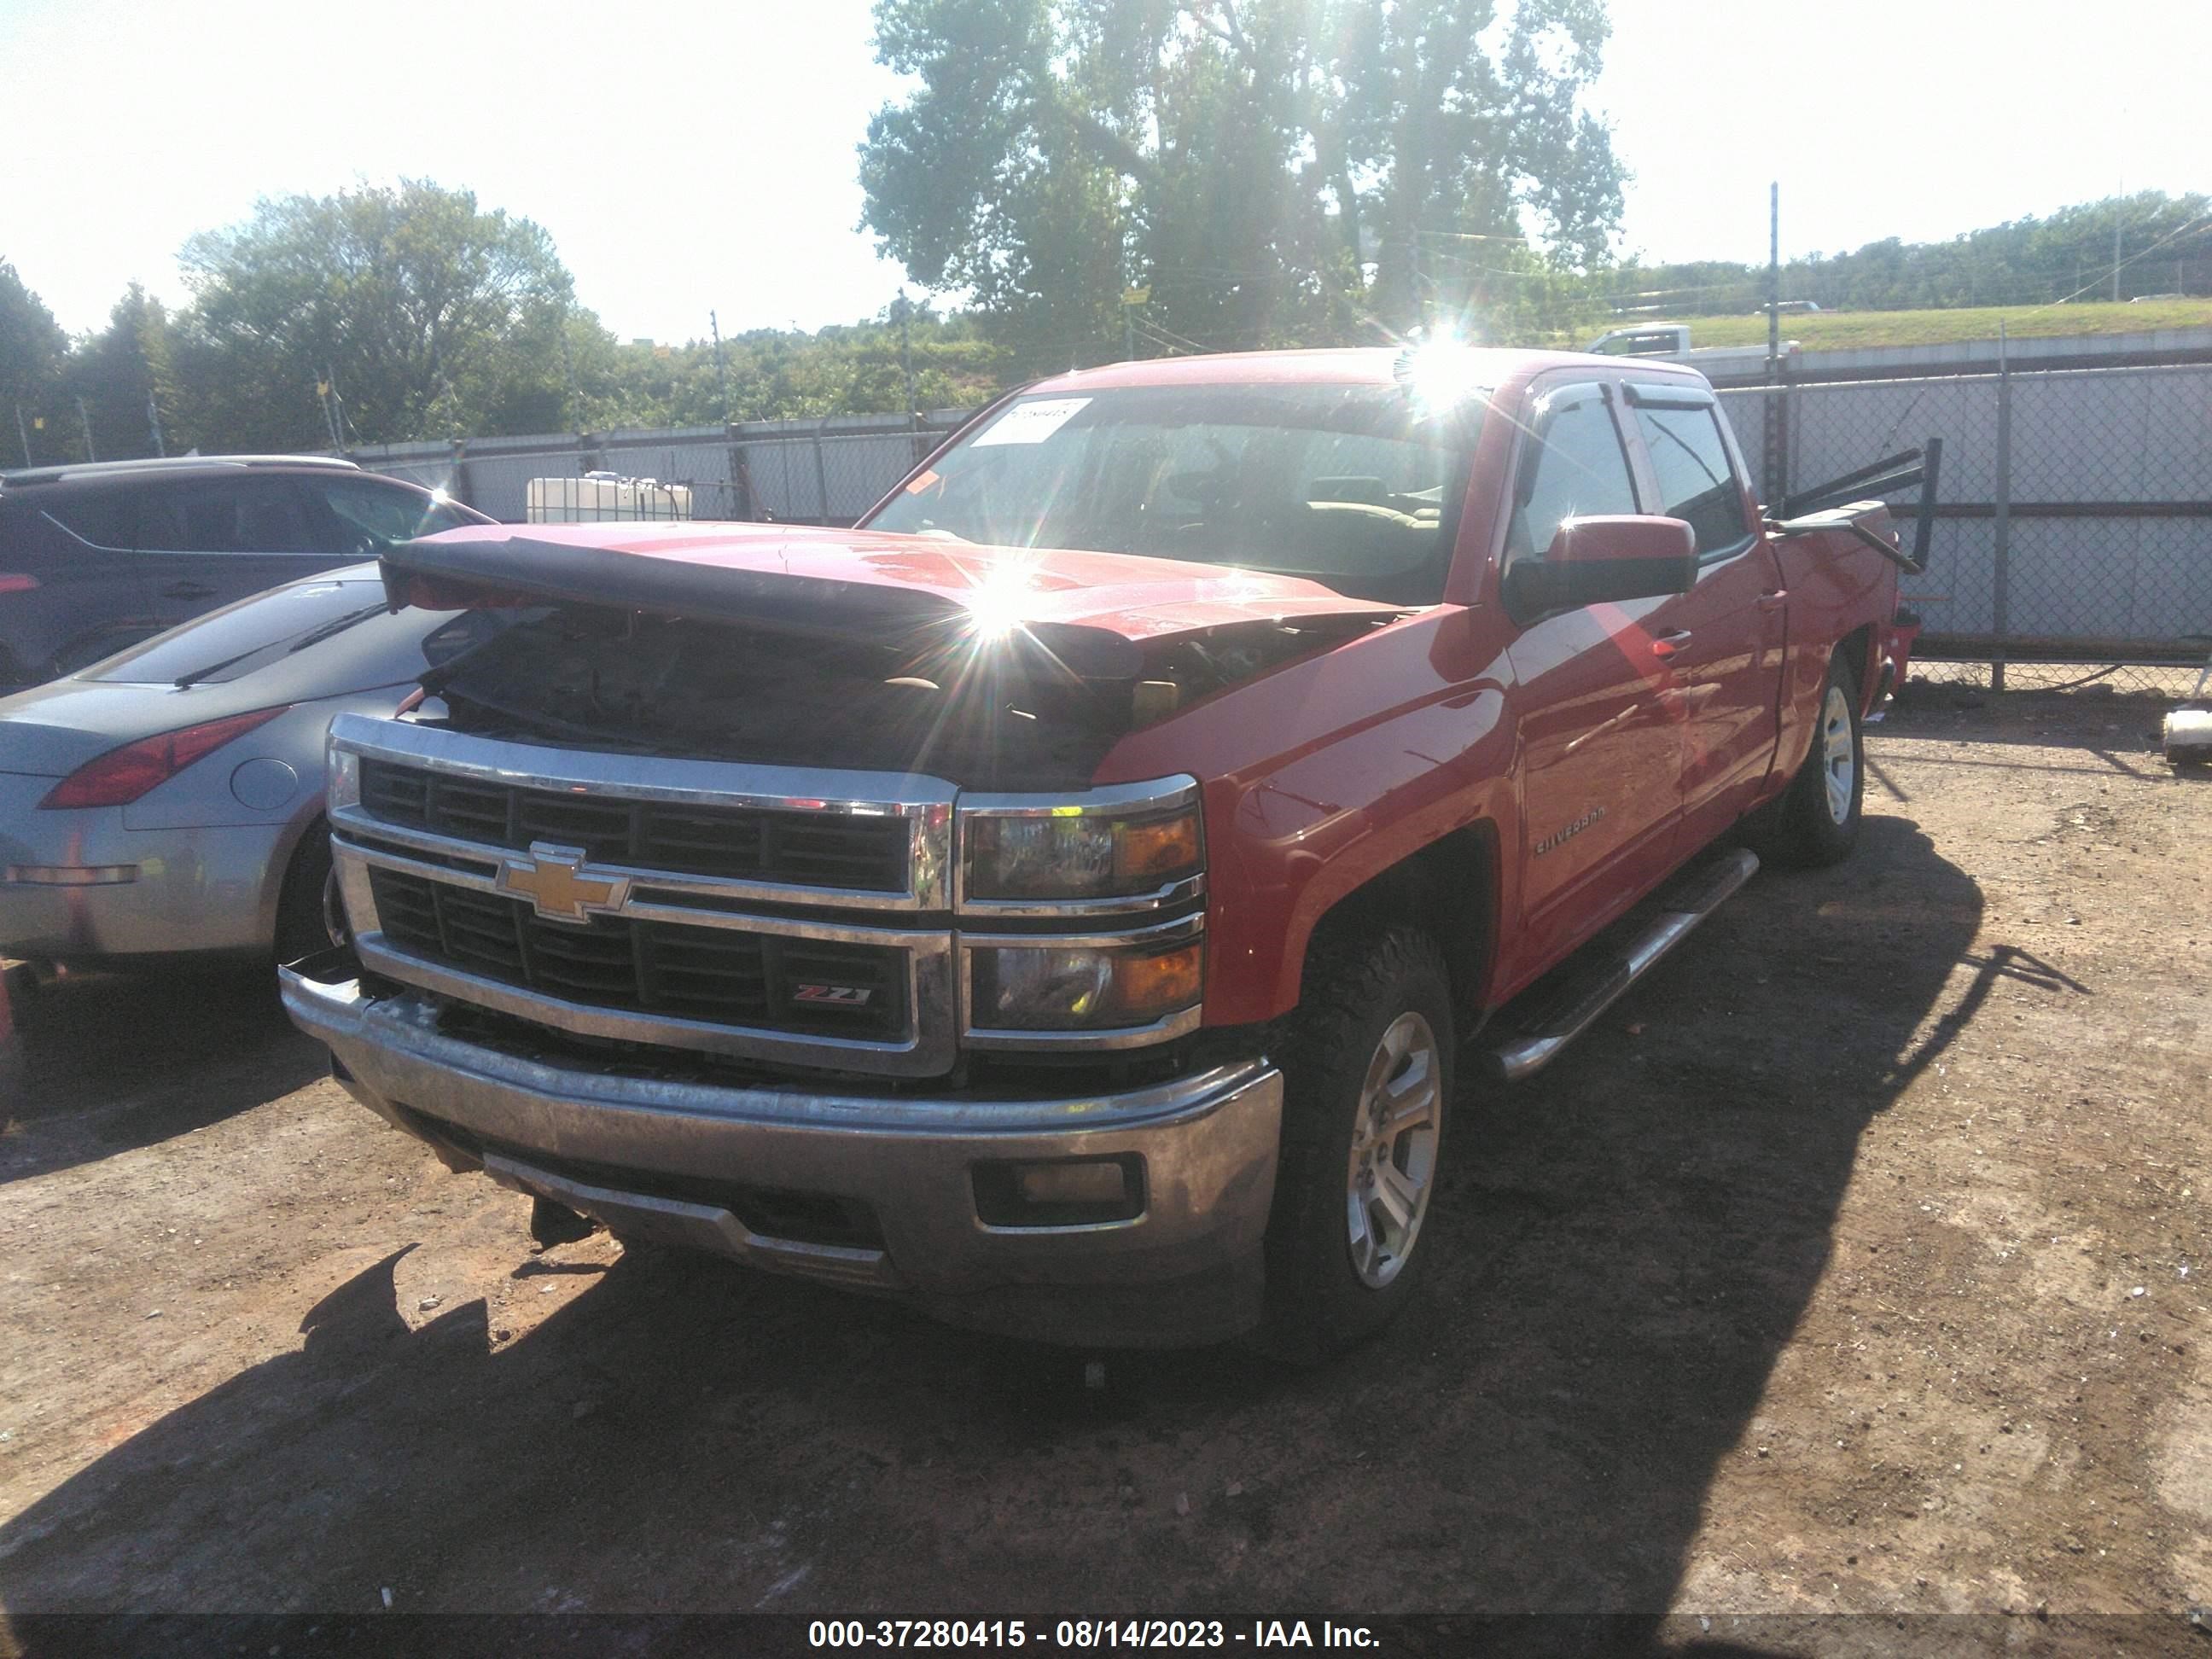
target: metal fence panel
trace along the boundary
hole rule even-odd
[[[538,477],[578,477],[585,469],[577,464],[578,457],[574,453],[551,455],[538,453],[471,455],[466,462],[470,505],[504,522],[520,522],[524,519],[527,482]]]
[[[766,441],[749,440],[739,447],[758,510],[781,520],[848,525],[866,511],[942,439],[942,433],[926,429],[873,434],[788,434]]]
[[[1938,647],[1977,651],[2000,663],[2011,655],[2058,657],[2072,647],[2084,661],[2185,655],[2190,635],[2212,633],[2212,364],[2021,372],[1732,389],[1721,392],[1722,406],[1756,470],[1770,422],[1787,421],[1787,490],[1801,490],[1936,435],[1946,445],[1928,573],[1905,582],[1905,597]],[[1903,497],[1891,504],[1902,515],[1917,503]]]

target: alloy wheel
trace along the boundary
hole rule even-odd
[[[1387,1286],[1404,1267],[1423,1222],[1433,1183],[1442,1116],[1441,1059],[1433,1030],[1422,1014],[1409,1012],[1400,1016],[1384,1032],[1369,1063],[1355,1118],[1347,1168],[1346,1220],[1352,1262],[1362,1282],[1375,1290]]]

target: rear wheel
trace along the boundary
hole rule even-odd
[[[1774,861],[1800,867],[1820,867],[1842,861],[1855,848],[1862,822],[1864,780],[1863,739],[1857,682],[1841,656],[1832,658],[1819,705],[1811,747],[1804,763],[1755,836],[1760,850]]]
[[[1319,948],[1308,968],[1297,1027],[1285,1058],[1285,1120],[1275,1197],[1268,1232],[1263,1346],[1294,1362],[1314,1363],[1374,1335],[1401,1310],[1429,1255],[1419,1245],[1437,1176],[1452,1083],[1454,1029],[1448,974],[1435,943],[1413,929],[1395,928]]]

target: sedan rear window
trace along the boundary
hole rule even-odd
[[[334,580],[292,584],[240,601],[157,636],[106,662],[86,678],[101,681],[143,684],[227,682],[240,678],[312,635],[327,636],[387,609],[381,581]]]

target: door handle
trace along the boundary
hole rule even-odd
[[[1757,608],[1762,612],[1771,612],[1783,608],[1788,598],[1787,589],[1779,589],[1761,593],[1757,601]]]
[[[1691,630],[1675,629],[1654,636],[1650,641],[1650,648],[1654,654],[1664,659],[1673,657],[1692,637]]]
[[[198,599],[213,597],[216,590],[210,586],[191,580],[179,580],[160,589],[162,597],[179,599]]]

